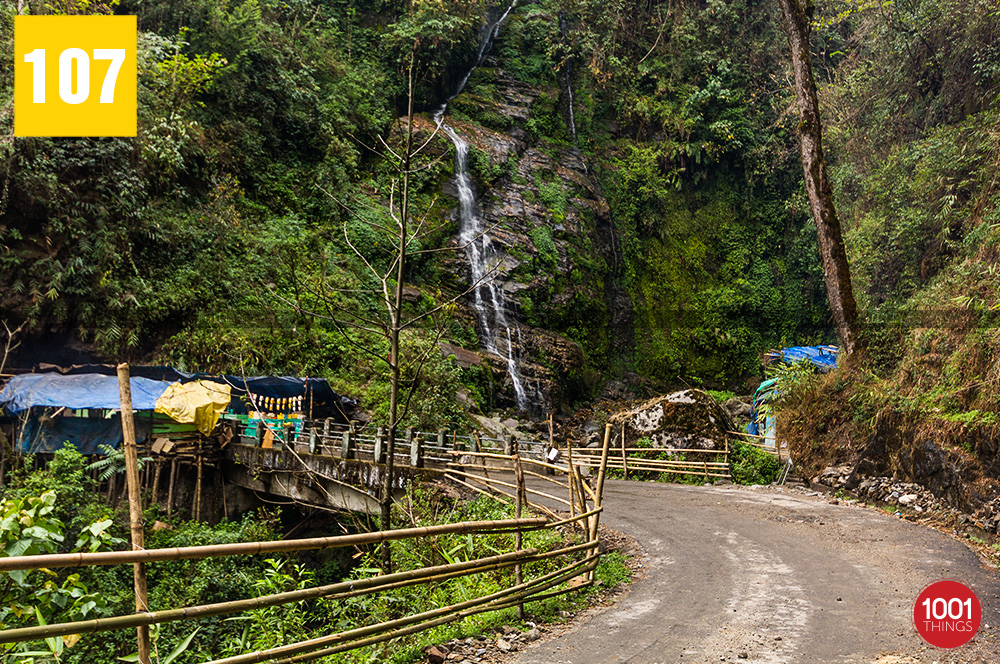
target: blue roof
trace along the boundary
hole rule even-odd
[[[53,373],[23,374],[13,377],[0,394],[0,405],[15,413],[37,406],[62,407],[77,409],[83,408],[120,409],[121,405],[117,376],[94,374],[64,375]],[[157,399],[163,394],[170,382],[132,376],[130,380],[133,410],[153,410]]]

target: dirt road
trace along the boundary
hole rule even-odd
[[[863,507],[831,504],[826,498],[810,497],[786,490],[688,486],[633,482],[608,482],[603,523],[635,537],[646,551],[645,574],[621,600],[558,638],[538,642],[519,655],[518,664],[662,664],[730,661],[773,664],[811,662],[1000,662],[1000,576],[982,567],[976,555],[960,542],[935,531]],[[944,577],[957,578],[974,588],[983,604],[983,626],[974,643],[952,652],[928,649],[913,629],[910,612],[916,595],[929,582]]]

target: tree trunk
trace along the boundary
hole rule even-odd
[[[409,181],[413,146],[414,78],[415,50],[411,57],[408,75],[408,107],[406,140],[403,162],[401,201],[399,222],[397,274],[393,300],[389,305],[390,317],[390,354],[389,361],[391,373],[387,453],[381,499],[381,530],[391,529],[391,515],[395,445],[399,422],[398,417],[401,376],[400,346],[399,339],[402,325],[403,287],[405,275],[407,245],[409,241],[408,231]],[[383,573],[388,574],[392,572],[391,543],[385,540],[381,553]]]
[[[801,155],[806,187],[812,213],[817,227],[819,244],[825,276],[828,298],[842,349],[847,356],[851,356],[861,345],[858,333],[858,315],[840,221],[835,208],[822,147],[822,130],[817,92],[811,64],[810,35],[813,0],[779,0],[784,20],[784,26],[791,50],[799,119],[799,128]]]

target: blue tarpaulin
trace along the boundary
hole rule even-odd
[[[121,404],[117,377],[97,374],[65,375],[46,373],[42,374],[23,374],[13,377],[0,394],[0,405],[15,413],[39,406],[72,408],[119,409]],[[130,379],[133,408],[137,410],[153,410],[157,401],[171,382],[134,377]]]
[[[207,380],[231,385],[232,390],[230,412],[246,415],[252,409],[247,402],[250,394],[255,398],[265,397],[275,399],[303,398],[302,404],[317,420],[331,417],[342,423],[350,422],[350,414],[358,404],[355,400],[340,395],[333,390],[326,379],[283,376],[263,376],[247,377],[224,374],[189,373],[167,366],[134,366],[129,368],[133,379],[138,377],[160,381],[187,383],[196,380]],[[114,365],[89,364],[65,367],[43,364],[37,368],[46,375],[58,374],[66,376],[101,375],[114,377],[118,374]]]
[[[839,349],[835,346],[815,346],[811,347],[792,347],[781,349],[781,356],[784,361],[789,364],[806,360],[810,362],[822,372],[827,372],[836,369],[837,365],[837,358]]]
[[[68,443],[73,444],[82,454],[89,455],[104,454],[98,447],[103,444],[113,448],[117,448],[122,444],[123,436],[120,414],[116,413],[110,418],[54,417],[37,416],[28,418],[21,430],[18,439],[18,448],[27,453],[51,453],[63,448]],[[136,417],[135,424],[136,438],[141,441],[147,439],[151,426],[151,419],[147,417]]]

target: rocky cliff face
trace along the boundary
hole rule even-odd
[[[478,212],[501,259],[494,278],[504,291],[514,354],[534,410],[544,412],[580,396],[596,387],[588,381],[589,367],[606,360],[608,345],[608,310],[622,305],[608,301],[614,246],[608,205],[582,153],[571,145],[539,137],[532,131],[538,100],[558,98],[558,90],[531,87],[494,66],[478,69],[475,75],[485,83],[453,100],[446,122],[471,146],[470,161],[476,183]],[[512,405],[511,388],[505,358],[481,352],[500,389],[496,406]],[[472,277],[456,234],[449,242],[456,249],[441,264],[467,287]],[[439,132],[427,149],[446,158],[453,148],[447,137]],[[452,178],[443,184],[442,192],[454,201],[449,216],[457,220],[457,192]],[[435,125],[425,117],[416,124],[421,139],[427,138]],[[460,316],[468,324],[474,324],[476,317],[468,310]],[[488,94],[475,93],[486,88]]]

